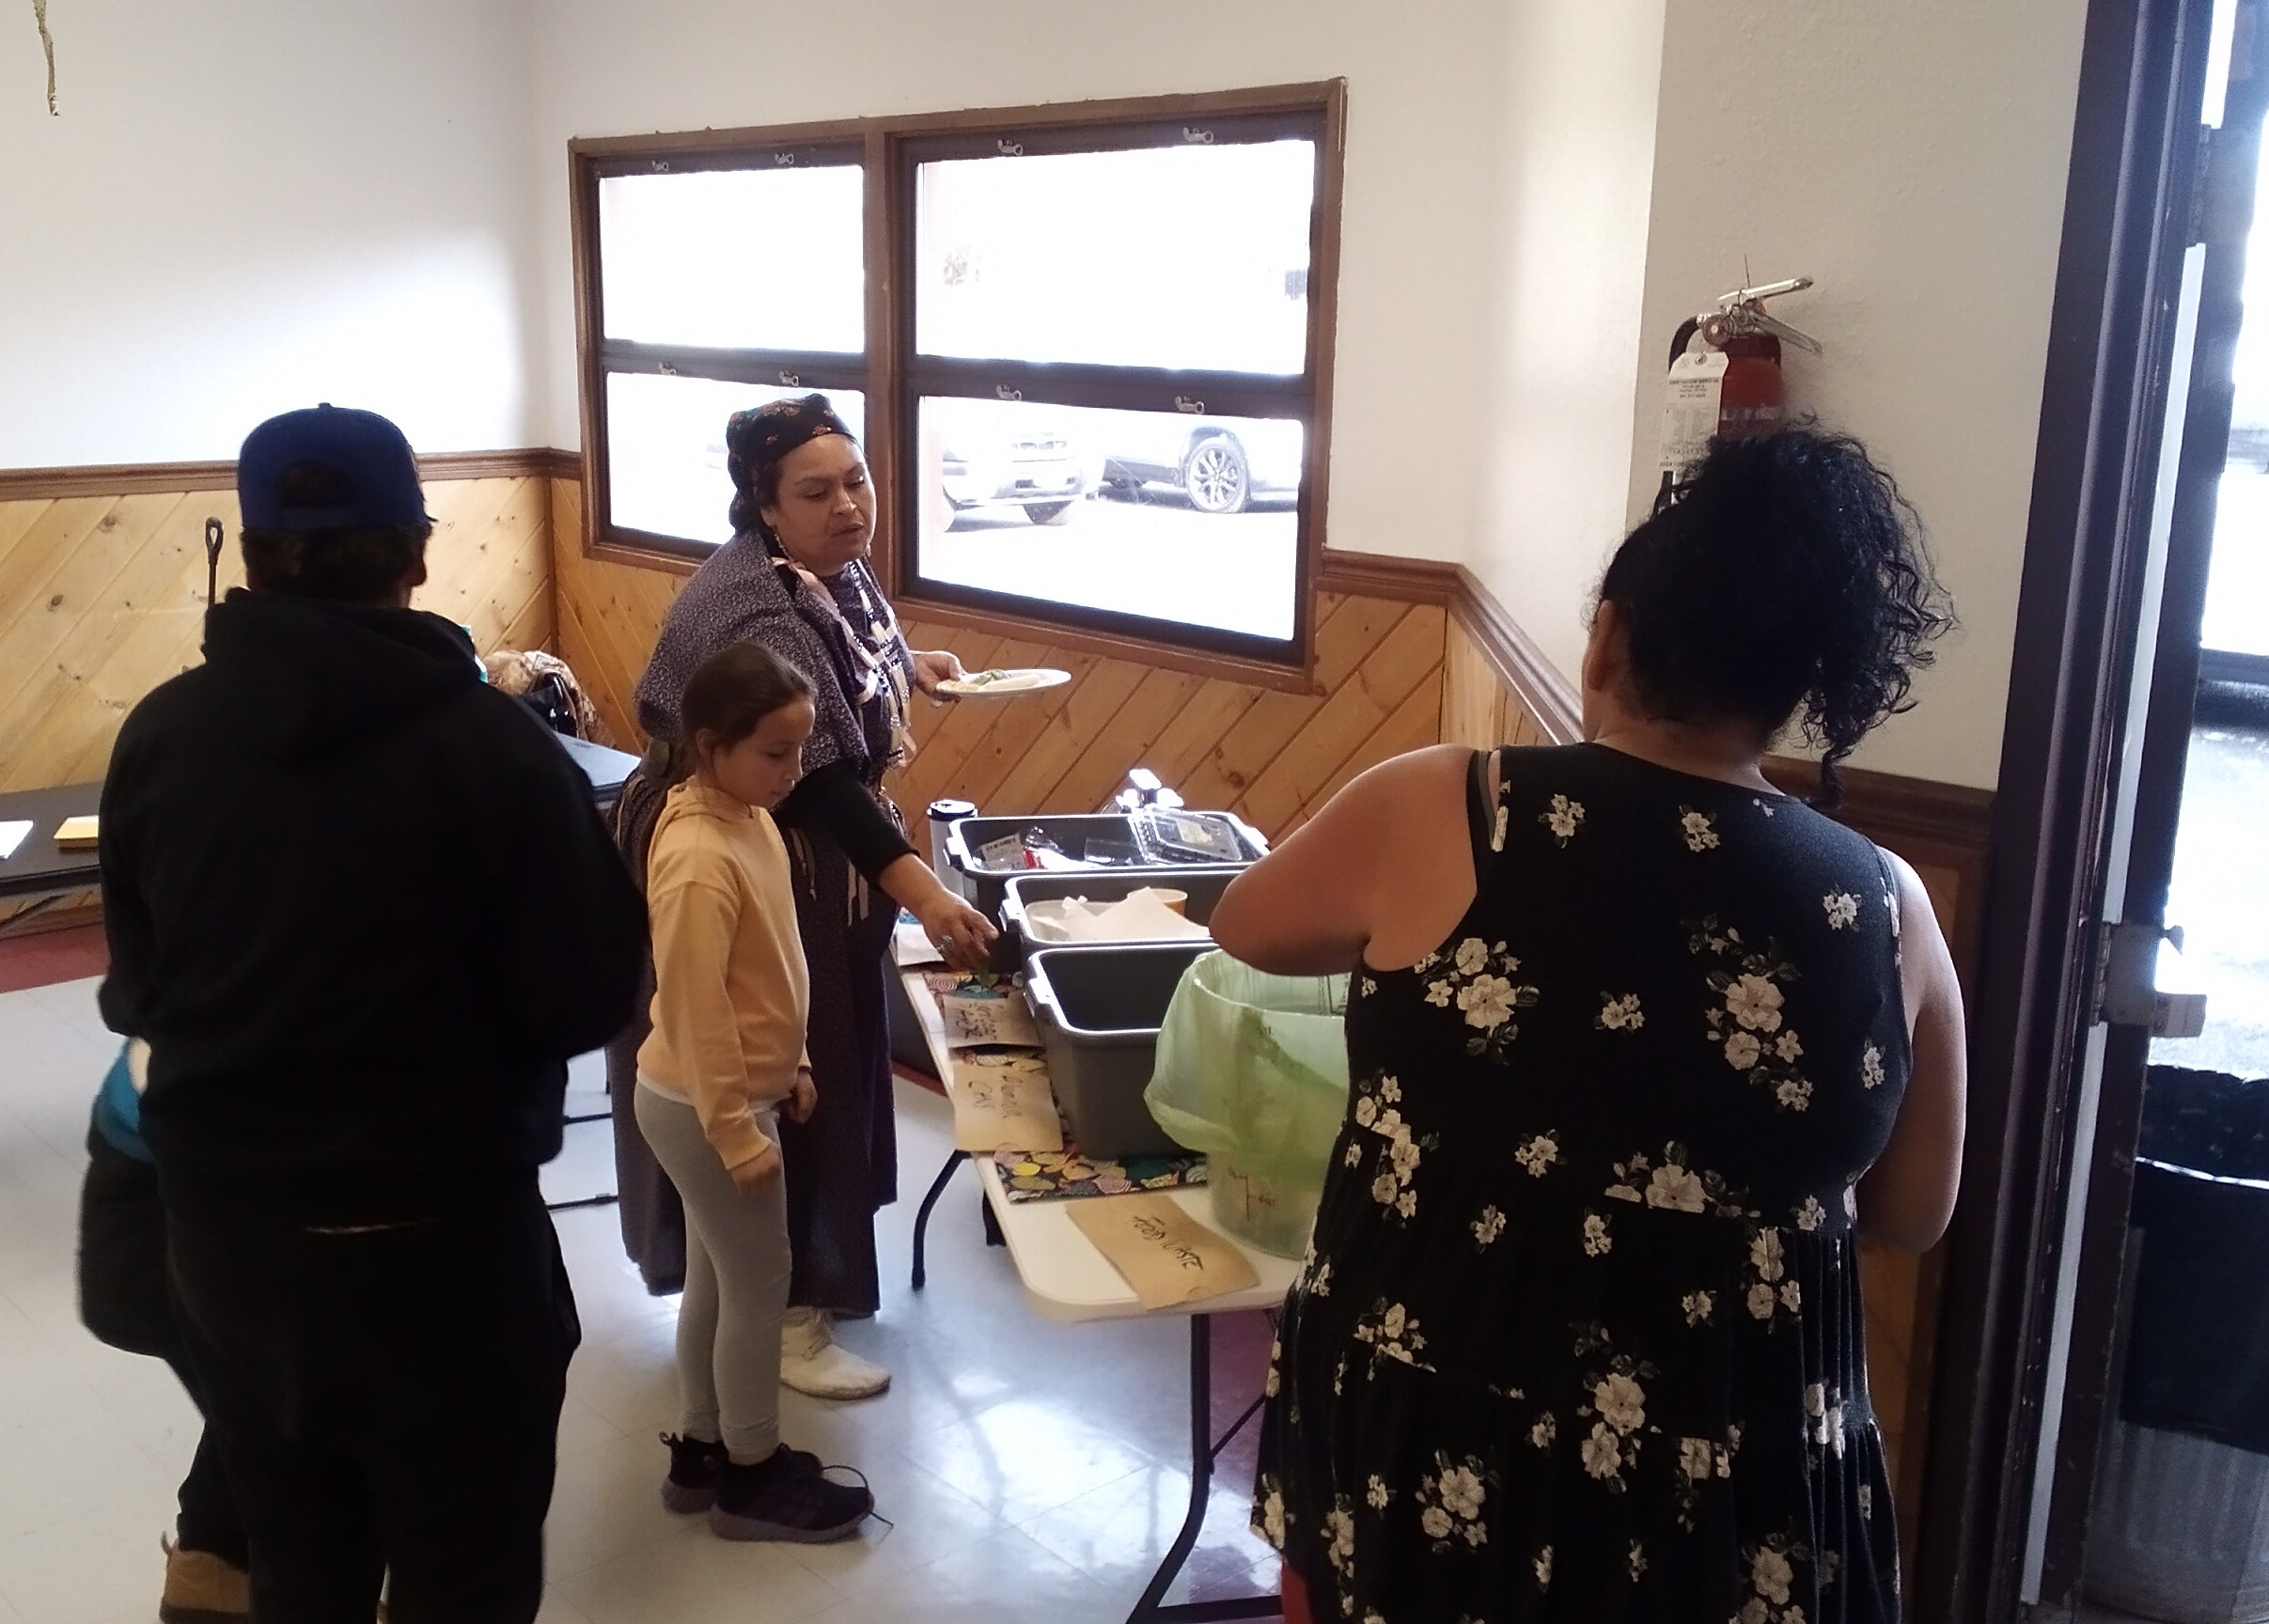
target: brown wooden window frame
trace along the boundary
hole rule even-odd
[[[776,387],[860,390],[866,398],[867,452],[880,495],[874,566],[900,616],[1103,654],[1129,655],[1282,686],[1304,686],[1312,671],[1317,577],[1325,530],[1345,115],[1345,81],[1232,92],[669,134],[573,140],[569,143],[587,557],[689,573],[714,548],[612,523],[605,381],[611,373],[661,373]],[[1215,140],[1304,137],[1316,142],[1317,174],[1310,242],[1306,371],[1291,376],[920,356],[914,348],[915,173],[921,162],[993,153],[1006,141],[1031,154],[1173,145],[1211,133]],[[920,399],[941,396],[994,398],[1002,391],[1058,405],[1174,410],[1176,398],[1204,401],[1208,415],[1288,417],[1303,424],[1305,468],[1297,505],[1293,633],[1285,641],[926,580],[918,557],[920,491],[911,447]],[[859,354],[670,346],[605,339],[599,236],[599,181],[615,175],[858,164],[865,177],[866,351]]]

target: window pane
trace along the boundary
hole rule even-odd
[[[863,172],[856,164],[778,170],[734,170],[608,177],[600,180],[601,270],[605,337],[693,346],[857,352],[864,350]]]
[[[704,379],[618,373],[607,376],[610,520],[616,525],[714,545],[731,539],[728,512],[733,492],[727,468],[725,429],[732,413],[809,391],[762,387]],[[856,436],[864,442],[864,398],[861,392],[837,390],[827,395]]]
[[[929,398],[921,402],[919,573],[932,581],[1278,639],[1293,633],[1298,493],[1303,463],[1303,429],[1297,422]]]
[[[917,169],[917,349],[940,356],[1299,374],[1305,367],[1315,147],[1310,140],[943,161]]]

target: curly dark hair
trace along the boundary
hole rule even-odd
[[[1880,721],[1909,709],[1912,674],[1935,659],[1927,644],[1953,625],[1950,601],[1935,578],[1917,514],[1892,479],[1854,439],[1798,424],[1757,438],[1716,443],[1685,481],[1673,487],[1616,553],[1600,586],[1599,601],[1615,604],[1628,631],[1634,698],[1650,716],[1679,722],[1746,721],[1768,742],[1794,721],[1823,752],[1814,805],[1832,810],[1843,800],[1839,766]]]

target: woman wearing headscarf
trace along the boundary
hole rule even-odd
[[[810,974],[809,1054],[819,1103],[809,1122],[781,1128],[793,1271],[783,1348],[782,1382],[815,1397],[849,1398],[882,1391],[889,1372],[834,1342],[835,1320],[870,1315],[880,1306],[873,1214],[896,1196],[897,1163],[885,1000],[884,958],[900,907],[911,911],[949,962],[980,963],[994,929],[938,879],[913,849],[881,780],[913,753],[905,724],[910,694],[962,674],[950,652],[911,652],[867,562],[875,525],[875,496],[860,445],[823,395],[813,394],[735,414],[727,428],[734,535],[689,580],[670,609],[635,695],[637,721],[653,743],[617,804],[617,839],[642,883],[647,845],[681,744],[679,706],[687,678],[708,657],[738,640],[760,642],[812,679],[817,717],[800,784],[775,812],[790,849],[800,933]],[[630,1116],[643,1017],[608,1050],[625,1241],[651,1290],[677,1289],[684,1273],[683,1211]]]

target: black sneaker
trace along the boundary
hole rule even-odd
[[[670,1467],[661,1491],[665,1507],[674,1513],[689,1515],[708,1510],[716,1500],[719,1479],[728,1459],[726,1448],[720,1442],[693,1439],[665,1433],[660,1439],[670,1450]]]
[[[754,1465],[724,1463],[710,1514],[711,1529],[721,1538],[737,1540],[820,1543],[840,1539],[853,1533],[874,1509],[873,1497],[863,1482],[856,1486],[831,1482],[815,1456],[783,1446],[769,1459]]]

